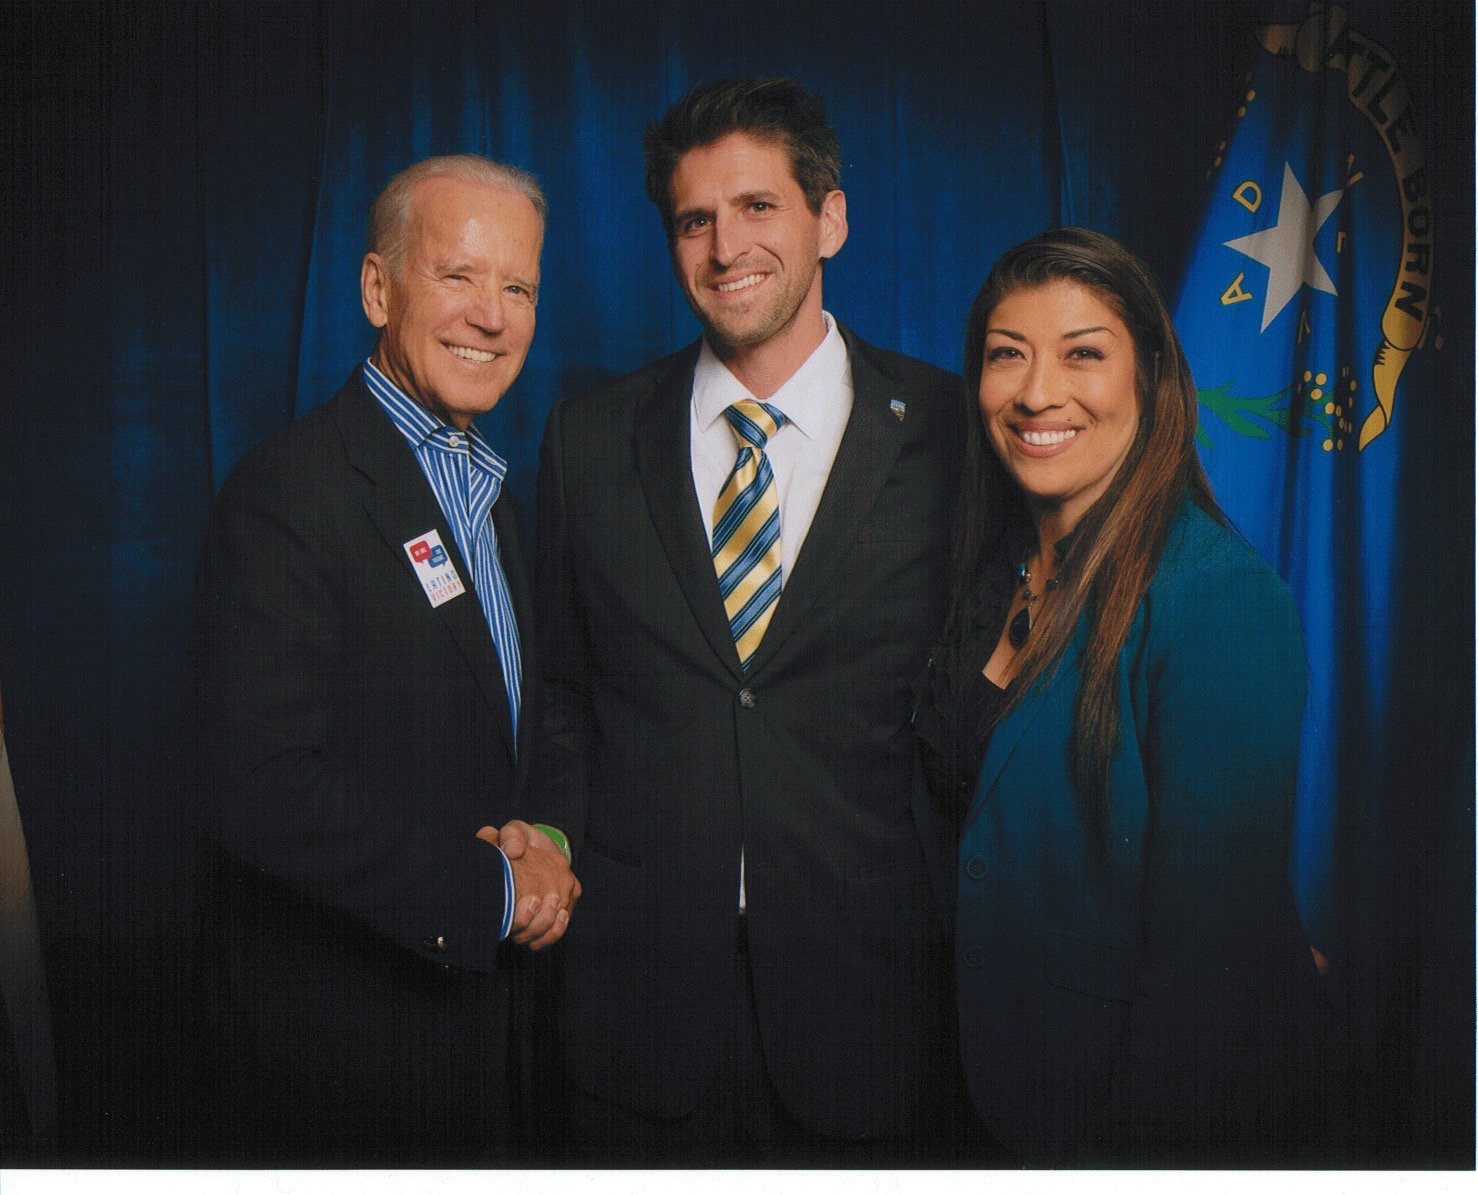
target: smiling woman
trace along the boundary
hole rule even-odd
[[[995,306],[986,329],[986,348],[979,389],[980,410],[995,451],[1022,489],[1047,540],[1054,544],[1066,535],[1104,492],[1127,456],[1138,428],[1134,343],[1119,314],[1094,291],[1076,281],[1060,280],[1012,291]]]
[[[1306,671],[1291,595],[1269,566],[1226,526],[1195,455],[1196,392],[1165,306],[1145,267],[1113,239],[1084,229],[1059,229],[1010,250],[994,267],[968,319],[966,369],[980,406],[969,432],[949,625],[920,688],[916,721],[934,796],[960,827],[955,955],[962,1055],[972,1100],[988,1134],[1029,1161],[1166,1164],[1289,1160],[1318,1136],[1319,1035],[1312,1032],[1319,980],[1288,887],[1289,834]]]

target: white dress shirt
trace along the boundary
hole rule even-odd
[[[818,505],[853,406],[853,383],[846,346],[832,317],[823,311],[827,331],[821,344],[774,395],[763,401],[782,412],[788,420],[764,448],[776,481],[780,516],[783,583],[788,581]],[[740,444],[723,412],[736,401],[756,398],[717,357],[704,339],[695,371],[691,409],[691,452],[694,483],[708,541],[712,541],[714,505],[737,459]]]

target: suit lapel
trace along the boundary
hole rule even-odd
[[[653,522],[674,573],[705,639],[737,679],[754,678],[803,624],[810,609],[826,591],[893,468],[905,433],[889,404],[909,396],[877,366],[864,346],[844,326],[841,331],[847,344],[854,391],[853,409],[819,504],[791,576],[787,578],[772,621],[747,674],[740,665],[722,603],[692,479],[690,407],[698,344],[676,357],[672,368],[658,380],[636,420],[636,457]]]
[[[472,571],[461,554],[442,510],[411,449],[357,374],[341,393],[336,412],[349,461],[370,483],[364,504],[367,515],[404,574],[403,599],[423,608],[446,628],[492,710],[495,723],[511,755],[514,748],[511,717],[498,655],[477,597],[472,588]],[[431,609],[403,545],[435,527],[465,586],[466,593]],[[504,524],[496,524],[501,537]]]
[[[905,401],[908,395],[876,365],[864,347],[846,328],[840,328],[848,349],[854,393],[852,411],[816,512],[790,576],[786,580],[771,623],[750,668],[750,676],[757,675],[797,629],[805,625],[809,611],[827,589],[859,533],[860,527],[893,469],[904,435],[902,424],[889,405],[894,400]]]
[[[674,574],[699,627],[717,656],[740,681],[744,678],[722,601],[692,477],[690,404],[698,348],[697,344],[675,357],[672,369],[659,378],[635,418],[637,467],[655,529]]]
[[[1076,687],[1078,680],[1077,660],[1083,647],[1086,633],[1085,625],[1080,623],[1077,631],[1065,650],[1061,659],[992,733],[985,760],[962,829],[968,829],[988,803],[996,782],[1023,737],[1051,698],[1065,686]]]

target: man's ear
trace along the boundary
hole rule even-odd
[[[821,224],[820,249],[820,256],[823,260],[831,258],[841,249],[847,238],[848,232],[845,194],[840,189],[829,192],[823,201],[819,215]]]
[[[390,282],[388,266],[379,254],[371,252],[364,257],[361,270],[361,294],[363,309],[370,323],[377,329],[385,328],[389,320]]]

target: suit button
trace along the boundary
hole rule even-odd
[[[981,950],[974,947],[970,947],[965,950],[963,954],[963,961],[967,967],[976,968],[981,966],[983,962],[983,954]]]
[[[757,703],[757,697],[753,690],[746,688],[739,692],[739,702],[744,709],[754,709]]]
[[[965,868],[966,874],[973,879],[980,879],[988,873],[989,866],[985,859],[979,856],[973,856],[967,862]]]

